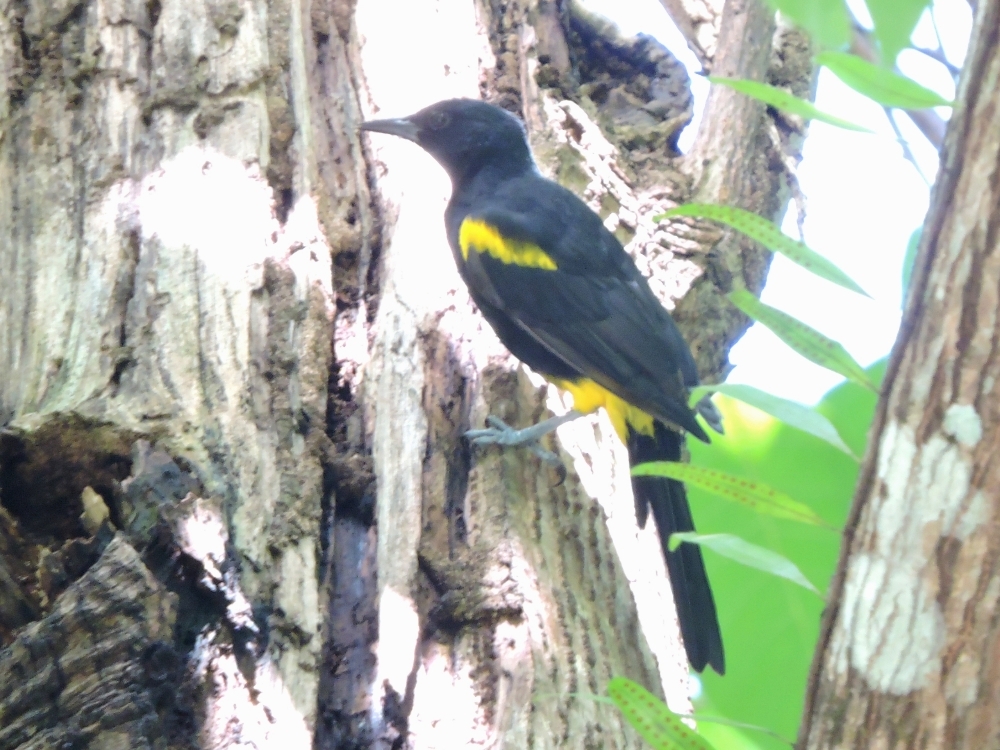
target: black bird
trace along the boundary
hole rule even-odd
[[[686,342],[618,240],[604,227],[600,218],[573,193],[538,173],[522,123],[506,111],[480,101],[459,99],[439,102],[406,118],[365,122],[362,129],[405,137],[429,152],[451,176],[453,192],[445,213],[446,233],[459,269],[474,301],[504,344],[520,360],[574,396],[574,412],[518,432],[493,419],[498,429],[475,431],[476,442],[514,444],[533,439],[570,418],[605,407],[621,440],[627,445],[631,464],[655,460],[681,460],[682,429],[708,443],[708,437],[688,405],[689,388],[699,384],[696,366]],[[672,479],[632,478],[638,524],[643,527],[652,508],[666,561],[687,654],[692,667],[701,672],[707,664],[724,674],[724,652],[715,606],[699,546],[684,542],[672,553],[667,546],[670,533],[694,530],[683,484]],[[696,407],[710,425],[721,431],[718,413],[707,399]]]

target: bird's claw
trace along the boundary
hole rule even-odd
[[[493,415],[489,415],[486,422],[491,426],[487,428],[467,431],[464,436],[475,445],[486,445],[493,444],[506,447],[515,446],[523,446],[529,449],[542,461],[560,471],[560,484],[565,478],[565,469],[557,455],[541,446],[538,441],[538,437],[532,427],[519,430],[515,429],[508,425],[501,419]]]

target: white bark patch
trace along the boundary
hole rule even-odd
[[[496,655],[499,675],[494,714],[496,718],[494,729],[495,734],[504,737],[511,747],[523,747],[527,745],[528,728],[530,724],[530,696],[532,688],[533,653],[542,653],[545,645],[540,626],[544,624],[542,611],[536,606],[529,611],[533,622],[514,623],[508,620],[497,623],[494,632],[493,648]]]
[[[197,679],[207,685],[208,697],[204,705],[205,717],[201,727],[201,746],[207,748],[257,748],[261,750],[276,750],[311,747],[312,735],[307,718],[299,711],[283,677],[267,655],[258,664],[251,689],[239,667],[231,645],[214,630],[203,632],[196,641],[191,657]]]
[[[289,266],[295,274],[295,289],[297,299],[306,301],[311,290],[320,289],[325,299],[328,313],[332,319],[335,312],[335,306],[330,269],[331,253],[319,217],[317,202],[313,196],[305,195],[297,199],[289,212],[286,222],[279,235],[277,248],[282,256],[287,256]]]
[[[252,607],[241,587],[241,579],[237,577],[233,569],[226,569],[227,549],[230,540],[220,503],[217,499],[198,497],[190,493],[185,498],[173,505],[168,512],[174,537],[178,547],[183,553],[201,565],[203,572],[198,584],[205,590],[221,593],[227,601],[227,618],[231,624],[251,632],[258,632],[253,616]],[[303,602],[307,597],[300,597]]]
[[[379,603],[379,640],[376,647],[377,675],[374,684],[375,698],[372,702],[372,713],[373,725],[379,730],[383,723],[382,712],[386,688],[391,688],[402,698],[405,694],[409,676],[413,671],[420,628],[418,612],[412,598],[387,585],[381,592]]]
[[[367,84],[372,100],[385,110],[382,116],[393,117],[408,115],[438,100],[457,97],[479,98],[480,70],[495,63],[485,30],[478,21],[475,3],[456,3],[445,0],[430,2],[399,2],[395,0],[361,0],[356,7],[355,18],[361,43],[361,56]]]
[[[624,573],[629,582],[644,636],[656,659],[668,708],[681,713],[691,713],[689,670],[655,522],[650,517],[644,529],[637,528],[627,450],[616,435],[604,409],[595,414],[558,427],[559,441],[564,451],[572,457],[574,469],[588,495],[603,508],[607,526]],[[548,408],[556,414],[566,413],[573,399],[550,386],[547,401]]]
[[[979,492],[969,497],[972,472],[964,450],[957,442],[936,434],[918,447],[913,428],[890,421],[883,432],[877,472],[884,495],[864,523],[874,528],[872,549],[854,556],[849,567],[841,619],[834,636],[835,666],[844,674],[849,666],[859,671],[874,689],[895,694],[905,694],[923,687],[927,679],[940,669],[940,651],[944,642],[944,619],[937,601],[937,574],[932,554],[942,536],[964,539],[984,522],[987,504]],[[970,436],[968,412],[959,411],[957,420],[966,438]]]
[[[983,491],[976,491],[969,499],[966,505],[959,513],[951,530],[951,536],[964,541],[976,530],[987,522],[990,505]]]
[[[217,581],[222,581],[223,575],[221,569],[226,559],[226,548],[229,538],[218,502],[189,495],[178,505],[181,513],[176,526],[175,535],[178,546],[183,552],[201,563],[207,575]]]
[[[413,707],[409,717],[409,728],[413,750],[432,750],[461,747],[489,747],[496,739],[485,716],[478,686],[471,672],[480,665],[476,657],[467,660],[465,652],[474,650],[467,635],[449,647],[432,642],[427,645],[416,674],[416,684]]]
[[[890,488],[905,486],[907,476],[916,451],[915,439],[911,430],[905,427],[901,428],[896,422],[888,422],[884,429],[879,453],[877,474],[878,478]],[[901,430],[905,430],[904,434],[900,435]]]
[[[982,660],[968,650],[964,650],[959,655],[947,678],[944,688],[945,697],[952,708],[960,712],[972,705],[978,696],[980,685],[979,673],[982,666]]]
[[[982,424],[979,416],[971,404],[953,404],[945,412],[943,424],[943,431],[954,438],[964,446],[972,447],[979,443],[983,433]]]
[[[287,620],[299,629],[305,642],[299,649],[283,649],[273,656],[275,662],[274,679],[280,679],[289,686],[286,690],[298,706],[315,706],[318,694],[317,665],[320,655],[320,622],[318,592],[316,584],[316,572],[317,568],[315,539],[303,536],[297,543],[283,547],[280,562],[280,573],[275,599],[277,605],[285,614]]]
[[[248,166],[209,147],[193,146],[184,149],[143,181],[138,204],[144,242],[156,235],[165,246],[199,251],[198,259],[213,276],[233,286],[243,286],[248,265],[262,262],[273,251],[269,238],[279,228],[271,209],[273,198],[270,187],[260,174],[256,166]]]
[[[923,446],[917,446],[912,428],[891,423],[885,428],[879,459],[878,476],[884,487],[885,496],[875,512],[874,524],[878,531],[873,552],[890,560],[909,559],[918,567],[933,548],[940,536],[955,535],[957,527],[956,522],[962,514],[971,479],[971,468],[961,449],[954,443],[938,435],[932,436]]]
[[[843,614],[835,647],[835,663],[842,674],[847,672],[848,664],[863,675],[867,683],[875,690],[903,696],[920,688],[940,669],[940,650],[944,642],[944,619],[933,595],[921,582],[914,586],[915,570],[906,565],[894,565],[885,559],[862,553],[852,559],[845,588]]]
[[[939,537],[951,535],[969,488],[971,476],[971,467],[962,450],[952,442],[935,434],[920,448],[920,455],[906,492],[906,500],[914,523],[923,523],[929,527],[925,535],[922,530],[914,529],[914,541],[917,541],[917,533],[924,537],[924,545],[913,551],[919,555],[928,555]]]
[[[493,731],[496,736],[503,737],[508,747],[526,747],[531,724],[531,697],[537,677],[551,669],[551,662],[543,657],[551,650],[551,644],[558,636],[546,617],[552,610],[552,602],[545,599],[540,587],[537,574],[526,558],[526,551],[514,540],[511,546],[509,575],[520,602],[522,617],[516,622],[505,620],[498,622],[495,628],[493,644],[498,675]]]

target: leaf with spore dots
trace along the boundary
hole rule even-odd
[[[754,568],[791,581],[821,596],[819,591],[792,561],[774,551],[751,543],[735,535],[722,533],[701,535],[695,532],[676,532],[669,536],[669,549],[673,552],[683,541],[706,547],[720,555],[748,567]]]
[[[651,746],[657,750],[713,750],[713,746],[693,729],[685,724],[658,698],[636,683],[624,677],[613,677],[608,684],[608,694],[626,719]]]
[[[762,303],[748,291],[741,289],[730,293],[728,297],[733,304],[750,317],[766,326],[793,349],[811,361],[835,372],[877,393],[877,389],[872,383],[864,369],[851,357],[841,344],[827,337],[788,314]]]
[[[774,86],[753,80],[708,76],[709,81],[729,88],[752,97],[779,110],[810,120],[817,120],[844,129],[867,133],[874,133],[874,131],[820,110],[812,103]]]
[[[721,384],[699,386],[690,390],[689,405],[693,407],[706,395],[717,392],[746,403],[770,415],[792,427],[812,435],[832,445],[858,461],[858,458],[843,440],[831,422],[816,410],[802,404],[779,397],[748,385],[725,383]]]
[[[816,62],[826,67],[848,86],[884,106],[908,109],[922,109],[940,106],[954,106],[953,102],[908,78],[871,63],[855,55],[841,52],[827,51],[816,56]]]
[[[713,493],[763,514],[816,526],[831,528],[822,518],[806,505],[770,486],[761,482],[711,469],[678,462],[658,461],[639,464],[632,469],[632,476],[659,476],[677,480]]]
[[[726,224],[760,243],[773,252],[781,253],[792,261],[820,277],[865,296],[869,296],[863,289],[833,263],[804,244],[787,236],[773,223],[751,212],[734,207],[711,204],[694,204],[679,205],[654,218],[656,221],[677,216],[688,216],[708,219]]]

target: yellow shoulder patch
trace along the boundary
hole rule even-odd
[[[557,270],[557,263],[536,244],[504,238],[496,228],[478,219],[466,218],[461,224],[459,234],[459,245],[464,259],[468,260],[470,250],[487,254],[503,263],[546,270]]]

